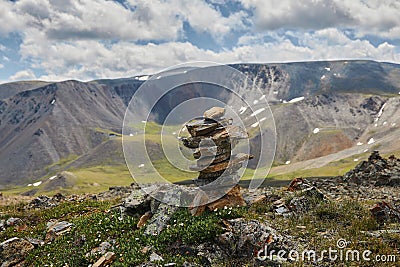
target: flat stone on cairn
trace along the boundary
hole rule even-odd
[[[242,163],[254,157],[248,154],[240,153],[236,155],[231,155],[232,150],[240,140],[249,138],[247,132],[240,127],[236,126],[232,126],[232,119],[224,119],[225,109],[220,107],[214,107],[204,112],[204,117],[194,119],[185,126],[192,137],[182,138],[182,141],[185,146],[194,150],[194,158],[198,160],[195,165],[190,166],[190,170],[199,171],[199,177],[193,181],[199,186],[203,186],[212,182],[220,178],[214,192],[206,192],[217,195],[223,190],[228,190],[223,193],[224,197],[207,205],[210,209],[217,209],[220,205],[227,206],[244,206],[245,203],[240,193],[240,188],[237,184],[239,177],[237,171],[242,167]],[[191,209],[192,215],[198,215],[202,213],[206,207],[200,203],[206,203],[207,199],[206,193],[201,196],[196,196],[196,207]]]

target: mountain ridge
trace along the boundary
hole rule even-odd
[[[400,124],[395,117],[400,118],[399,114],[400,72],[400,65],[370,61],[320,61],[314,62],[255,64],[230,64],[245,74],[253,81],[253,88],[259,87],[265,94],[272,108],[275,118],[278,132],[276,164],[306,161],[358,147],[358,139],[365,145],[374,136],[377,140],[386,136],[394,136],[380,144],[385,151],[400,149],[394,143]],[[64,170],[59,162],[71,157],[80,158],[85,155],[92,155],[96,148],[121,133],[122,122],[126,107],[134,93],[145,80],[146,75],[128,78],[114,79],[102,79],[86,82],[70,80],[56,83],[50,83],[37,87],[34,82],[26,84],[12,94],[9,88],[18,87],[18,83],[11,85],[0,85],[0,91],[9,91],[3,94],[8,96],[0,99],[0,166],[3,171],[0,175],[0,186],[22,185]],[[165,112],[179,100],[171,96],[164,103],[160,112]],[[96,165],[96,159],[86,156],[86,162]],[[290,104],[290,100],[304,96],[302,101]],[[377,118],[379,112],[387,102],[382,118]],[[72,166],[91,165],[75,162]],[[317,127],[320,133],[312,134]],[[100,149],[103,153],[107,153],[104,149]]]

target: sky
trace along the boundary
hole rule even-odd
[[[351,59],[364,59],[400,63],[400,1],[396,0],[182,0],[16,0],[0,0],[0,83],[23,80],[38,80],[55,81],[75,79],[84,81],[101,78],[116,78],[155,73],[176,64],[197,61],[211,61],[219,63],[232,63],[247,62],[256,63]]]

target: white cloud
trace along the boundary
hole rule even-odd
[[[169,2],[159,0],[149,1],[130,1],[132,6],[120,4],[114,1],[94,0],[79,1],[79,0],[60,1],[54,0],[20,0],[15,3],[4,1],[0,1],[0,32],[6,33],[16,31],[20,31],[25,33],[27,29],[32,28],[37,29],[45,33],[49,39],[68,40],[91,39],[96,39],[151,40],[172,40],[176,39],[180,36],[183,25],[182,19],[178,15]]]
[[[344,0],[305,0],[301,1],[283,0],[271,0],[267,1],[261,0],[240,0],[245,7],[253,10],[255,15],[254,22],[256,26],[259,30],[265,30],[288,29],[292,28],[301,29],[321,29],[333,27],[348,28],[355,30],[358,36],[373,35],[389,38],[399,38],[400,34],[400,2],[396,0],[387,0],[383,1],[369,0],[354,0],[350,1]]]
[[[17,14],[14,8],[14,5],[9,1],[0,1],[0,33],[7,33],[22,29],[25,23],[25,19]]]
[[[184,4],[179,7],[182,15],[194,29],[198,32],[206,32],[211,34],[214,38],[219,39],[223,37],[227,34],[234,30],[240,30],[245,28],[244,22],[247,18],[248,14],[243,11],[239,11],[231,14],[227,17],[222,16],[222,14],[211,5],[203,1],[199,0],[194,0],[189,2],[190,1],[183,2]]]
[[[348,24],[353,20],[348,11],[332,0],[307,0],[303,1],[281,0],[271,0],[267,1],[259,0],[242,0],[241,2],[245,7],[253,9],[255,12],[255,23],[260,29],[275,30],[281,28],[298,28],[317,29],[339,25]]]
[[[0,63],[0,69],[4,68],[4,65]]]
[[[44,32],[48,39],[61,40],[86,40],[90,39],[99,40],[154,41],[174,41],[184,36],[183,27],[185,22],[189,23],[193,29],[199,32],[207,32],[217,39],[221,39],[232,31],[243,28],[247,13],[243,11],[234,12],[229,17],[224,17],[219,10],[202,0],[187,1],[169,0],[154,0],[150,1],[144,0],[129,0],[121,4],[115,1],[95,0],[87,0],[83,1],[77,0],[62,1],[52,0],[20,0],[13,3],[4,1],[0,3],[0,32],[10,32],[18,30],[25,34],[30,27]]]
[[[357,23],[353,26],[359,26],[357,30],[359,36],[362,36],[370,34],[388,38],[398,39],[400,36],[400,2],[396,0],[374,1],[376,0],[355,1],[335,0],[351,12],[352,16]]]
[[[171,42],[159,44],[150,43],[143,45],[125,41],[114,43],[101,43],[94,40],[86,40],[70,42],[48,41],[43,33],[37,32],[28,35],[36,38],[26,38],[21,46],[21,53],[24,58],[28,58],[34,63],[33,67],[44,69],[46,74],[39,78],[47,80],[78,79],[86,80],[103,77],[125,77],[140,74],[150,74],[161,70],[169,66],[190,61],[214,61],[220,63],[255,62],[275,62],[332,59],[371,59],[389,61],[400,61],[400,55],[396,51],[396,47],[387,43],[383,43],[376,47],[366,40],[352,40],[334,29],[317,31],[303,36],[298,36],[300,45],[296,45],[288,39],[283,38],[276,42],[243,45],[219,52],[199,48],[189,42]]]
[[[33,80],[37,79],[33,71],[29,69],[27,70],[25,70],[19,71],[10,77],[9,80],[12,81],[29,80]]]
[[[369,1],[319,0],[294,1],[290,0],[241,0],[244,6],[254,11],[254,17],[249,17],[247,10],[234,10],[225,17],[218,8],[202,0],[185,1],[171,0],[127,0],[122,4],[114,1],[96,0],[67,0],[63,1],[49,0],[19,0],[14,3],[0,0],[0,33],[18,32],[22,42],[18,49],[22,61],[28,64],[29,70],[19,71],[8,79],[35,79],[33,70],[40,69],[44,74],[39,78],[50,80],[75,79],[87,80],[103,77],[122,77],[153,73],[172,65],[188,61],[207,60],[222,63],[249,62],[273,62],[340,59],[371,59],[396,62],[400,61],[398,48],[386,41],[375,47],[370,41],[351,38],[342,28],[351,30],[358,37],[371,34],[396,38],[400,36],[399,5],[396,1],[386,0],[378,3]],[[189,24],[196,33],[209,33],[219,44],[236,32],[246,30],[246,35],[239,37],[238,44],[229,44],[229,48],[220,47],[214,51],[200,48],[194,41],[182,41],[188,39],[184,30],[184,23]],[[247,29],[248,25],[254,25],[259,31]],[[0,46],[0,51],[11,47],[4,48]],[[3,56],[3,60],[9,59]]]

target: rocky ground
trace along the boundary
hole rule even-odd
[[[186,208],[177,208],[160,203],[142,192],[136,185],[125,187],[115,187],[106,192],[95,194],[64,196],[60,194],[51,197],[39,196],[21,204],[12,203],[0,207],[0,258],[3,266],[294,266],[400,266],[400,197],[398,184],[384,181],[389,176],[389,181],[398,174],[399,160],[393,157],[384,160],[375,151],[370,158],[342,177],[310,179],[296,178],[283,188],[265,187],[253,192],[241,189],[247,206],[243,207],[224,207],[213,210],[209,209],[199,216],[192,216]],[[334,257],[320,252],[329,248],[345,255],[360,252],[359,258]],[[317,252],[315,257],[309,255],[310,250]],[[362,255],[367,250],[368,258]],[[157,190],[163,191],[159,185]]]

